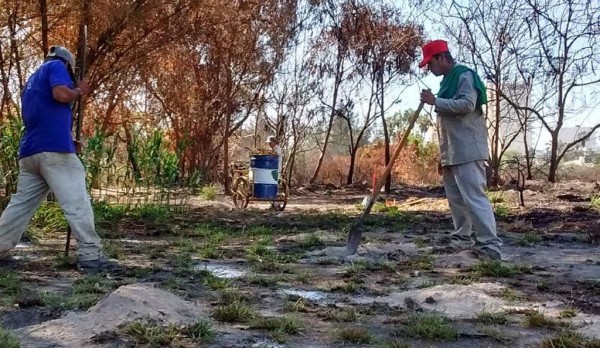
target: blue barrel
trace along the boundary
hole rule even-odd
[[[253,194],[254,198],[263,199],[276,199],[277,196],[278,184],[277,180],[278,176],[278,165],[279,157],[276,155],[253,155],[251,158],[251,167],[253,178]]]

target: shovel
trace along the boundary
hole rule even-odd
[[[390,173],[396,160],[407,141],[409,136],[424,105],[422,101],[409,121],[409,124],[402,137],[400,142],[394,152],[383,174],[379,178],[370,197],[365,200],[366,206],[363,212],[351,226],[348,235],[346,250],[346,256],[353,255],[356,253],[362,236],[362,226],[365,219],[370,212],[373,206],[376,201],[380,191],[385,182],[387,177]]]

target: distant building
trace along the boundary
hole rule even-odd
[[[569,144],[585,135],[591,131],[592,127],[565,127],[560,130],[558,137],[559,144]],[[596,130],[590,137],[573,148],[573,150],[577,151],[592,152],[596,153],[600,152],[600,130]]]
[[[523,112],[516,109],[502,97],[499,104],[500,111],[499,116],[500,118],[498,131],[499,135],[500,147],[504,149],[506,143],[512,139],[511,143],[508,147],[507,151],[514,152],[521,154],[525,154],[525,145],[523,137],[521,122],[523,121],[518,117],[523,118]],[[496,101],[497,97],[492,83],[487,83],[488,93],[487,115],[488,127],[488,140],[491,146],[496,125],[497,109]],[[504,88],[504,93],[516,104],[522,106],[526,106],[528,102],[528,98],[530,90],[526,84],[513,84]],[[533,117],[530,117],[528,132],[528,145],[531,149],[534,136],[532,129]]]

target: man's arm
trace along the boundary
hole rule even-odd
[[[52,94],[54,99],[59,102],[64,103],[69,103],[75,101],[82,95],[82,91],[79,87],[72,89],[64,85],[59,85],[52,88]]]
[[[473,112],[478,98],[478,91],[475,89],[473,76],[471,72],[467,71],[459,77],[459,84],[456,99],[447,99],[435,98],[435,106],[436,112],[443,114],[447,114],[464,115]]]

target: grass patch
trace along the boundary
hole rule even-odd
[[[346,328],[336,331],[336,341],[344,343],[359,344],[369,344],[374,343],[375,339],[373,335],[365,328],[359,327],[354,327],[350,328]]]
[[[497,217],[505,217],[509,215],[510,213],[510,207],[505,203],[497,203],[499,204],[494,204],[494,212]]]
[[[254,316],[254,312],[250,306],[245,303],[241,302],[233,302],[228,304],[219,306],[214,310],[213,315],[214,318],[219,321],[229,323],[245,323],[250,321]]]
[[[10,331],[0,326],[0,347],[5,348],[20,348],[21,346],[18,338]]]
[[[104,254],[110,258],[118,260],[121,259],[122,254],[122,250],[120,248],[116,243],[112,242],[109,240],[105,240],[103,244],[103,250]]]
[[[360,289],[360,285],[353,281],[344,281],[343,283],[330,286],[329,289],[330,292],[339,292],[347,294],[355,293],[356,291]]]
[[[504,192],[500,191],[487,191],[486,194],[487,197],[491,204],[503,203],[506,202],[505,195],[504,197]]]
[[[414,238],[413,242],[417,247],[418,248],[424,248],[428,246],[428,243],[421,237],[417,237],[415,238]]]
[[[222,304],[235,303],[247,303],[250,301],[249,300],[248,296],[239,291],[239,289],[235,288],[225,288],[227,289],[222,289],[220,292],[220,303]]]
[[[310,248],[324,246],[325,244],[316,233],[310,233],[298,242],[298,247],[305,249]]]
[[[538,242],[542,240],[542,238],[537,234],[533,232],[529,232],[520,235],[517,241],[517,244],[521,246],[531,246]]]
[[[204,277],[204,285],[208,287],[213,290],[221,290],[226,289],[231,287],[232,283],[233,282],[229,279],[225,278],[221,278],[211,274]]]
[[[30,224],[32,226],[40,229],[44,232],[61,231],[67,231],[68,224],[60,207],[57,202],[53,201],[48,201],[42,203],[38,209],[34,214]]]
[[[184,327],[183,331],[188,337],[193,339],[196,341],[210,342],[215,336],[215,333],[210,322],[203,320],[199,320],[199,321]]]
[[[450,284],[463,285],[469,285],[473,283],[478,280],[478,277],[472,274],[468,274],[470,275],[456,275],[450,278],[449,281]]]
[[[590,208],[596,211],[600,212],[600,195],[593,195],[590,199]]]
[[[543,313],[536,311],[527,312],[526,315],[525,325],[529,327],[542,328],[546,328],[553,329],[559,326],[563,325],[563,324],[555,320],[546,317]]]
[[[213,185],[207,185],[209,186],[204,186],[201,190],[200,194],[203,199],[211,201],[215,200],[217,196],[219,189],[217,186]]]
[[[217,245],[213,244],[205,244],[200,250],[199,254],[202,258],[209,259],[222,259],[223,257],[223,252]]]
[[[363,316],[363,314],[351,307],[340,309],[333,309],[326,312],[323,316],[325,320],[329,320],[339,322],[355,322],[359,320],[359,318]]]
[[[574,308],[568,308],[564,310],[563,310],[559,313],[559,317],[562,318],[572,318],[577,316],[577,310]]]
[[[258,226],[253,226],[249,227],[246,231],[246,234],[252,236],[270,236],[274,233],[273,232],[272,228],[265,226],[260,225]]]
[[[0,291],[7,294],[12,295],[19,293],[22,289],[22,283],[18,275],[14,272],[0,269]]]
[[[542,292],[546,292],[550,290],[551,285],[549,280],[545,279],[541,279],[543,280],[539,280],[536,286],[537,289]]]
[[[502,263],[501,261],[495,260],[485,260],[474,266],[471,269],[481,276],[496,277],[511,278],[523,273],[523,268],[512,265]]]
[[[253,320],[250,326],[251,329],[255,329],[266,330],[273,333],[288,334],[297,334],[301,332],[305,327],[295,319],[290,317],[283,316],[281,317],[260,317]]]
[[[401,265],[405,268],[409,268],[412,270],[432,270],[434,267],[435,256],[430,254],[423,254],[425,255],[420,255],[414,258],[409,259],[402,262]]]
[[[513,290],[507,287],[501,290],[499,294],[500,297],[508,301],[513,302],[521,299],[521,297]]]
[[[300,297],[296,298],[292,296],[288,296],[286,303],[284,304],[283,311],[286,312],[303,312],[305,313],[309,311],[309,306],[306,300]]]
[[[545,340],[541,343],[541,348],[595,348],[600,347],[600,340],[596,339],[590,339],[575,331],[571,330],[562,330],[553,337]]]
[[[52,312],[60,312],[66,310],[72,310],[77,309],[84,310],[96,304],[101,297],[113,290],[115,286],[114,282],[100,275],[91,275],[76,280],[73,284],[72,292],[68,294],[63,294],[47,292],[40,293],[40,301],[43,307]]]
[[[174,268],[178,269],[189,270],[193,269],[194,265],[195,265],[194,261],[193,261],[190,253],[176,253],[169,255],[169,262]]]
[[[153,321],[140,319],[123,325],[119,329],[126,339],[137,346],[142,345],[148,347],[163,347],[172,346],[184,338],[188,338],[198,342],[209,342],[216,336],[210,323],[206,321],[199,321],[186,326],[179,326],[172,324],[164,326]]]
[[[258,285],[262,287],[273,287],[277,285],[278,281],[275,277],[270,277],[265,275],[254,274],[247,276],[243,279],[250,284]]]
[[[170,277],[165,281],[161,283],[161,286],[166,289],[171,290],[181,290],[184,288],[185,284],[184,280],[182,278],[176,277]]]
[[[106,228],[121,220],[125,215],[127,211],[124,205],[114,204],[110,204],[104,201],[94,201],[92,205],[94,212],[95,223],[99,226]]]
[[[136,218],[145,222],[164,223],[168,222],[172,218],[172,214],[168,207],[164,205],[154,204],[144,204],[139,206],[138,206],[132,210],[132,216]]]
[[[405,333],[409,336],[415,338],[419,338],[431,340],[453,340],[457,339],[458,335],[456,328],[452,325],[448,319],[436,314],[427,314],[421,315],[414,316],[410,319],[406,328],[405,329]]]
[[[172,246],[179,249],[179,251],[186,253],[192,253],[197,252],[199,248],[195,241],[189,239],[182,236],[178,239],[171,242],[171,246]]]
[[[410,345],[407,343],[401,341],[395,340],[393,341],[386,342],[380,347],[385,348],[410,348]]]
[[[482,312],[477,314],[476,321],[484,324],[491,325],[503,325],[508,324],[509,320],[507,313],[503,312]]]

